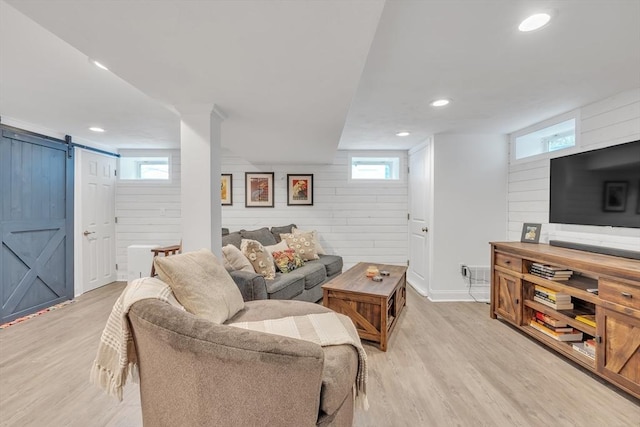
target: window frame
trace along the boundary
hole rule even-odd
[[[382,184],[389,185],[404,185],[407,181],[407,156],[406,152],[395,150],[354,150],[348,151],[347,160],[347,169],[348,185],[378,185]],[[352,177],[352,167],[354,158],[398,158],[398,179],[358,179]]]
[[[118,182],[124,185],[128,184],[157,185],[168,185],[173,183],[173,153],[169,150],[119,150],[120,157],[118,160]],[[140,157],[149,158],[167,159],[168,171],[168,179],[140,179],[122,178],[122,167],[121,163],[122,159],[133,158],[142,158]]]
[[[581,151],[581,123],[580,110],[573,110],[568,112],[537,123],[512,133],[509,135],[510,147],[510,164],[517,164],[530,162],[564,156],[577,153]],[[573,146],[549,151],[547,146],[547,151],[518,159],[516,158],[517,142],[517,138],[542,130],[572,119],[575,121],[575,143]]]

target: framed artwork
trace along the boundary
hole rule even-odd
[[[232,174],[221,174],[221,203],[224,207],[225,205],[230,206],[233,204],[232,177]]]
[[[245,207],[274,207],[274,172],[245,172]]]
[[[313,174],[287,174],[287,203],[289,206],[304,205],[308,206],[313,204]]]
[[[521,237],[521,242],[528,243],[538,243],[539,241],[541,228],[541,224],[531,223],[524,223],[523,225]]]
[[[628,183],[625,181],[606,181],[604,184],[604,193],[603,210],[607,212],[624,212],[626,209],[627,189]]]

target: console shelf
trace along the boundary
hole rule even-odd
[[[491,317],[508,321],[525,333],[634,396],[640,399],[640,261],[612,256],[539,244],[512,242],[492,242],[491,246],[492,266]],[[557,334],[540,332],[538,323],[535,328],[529,324],[536,317],[536,312],[549,316],[554,321],[563,322],[582,333],[582,341],[594,340],[596,349],[594,359],[574,349],[574,342],[559,341]],[[531,273],[532,263],[542,264],[572,270],[573,274],[569,280],[555,281]],[[574,310],[557,310],[549,305],[534,300],[537,285],[537,296],[551,294],[555,300],[555,293],[569,295]],[[579,314],[595,314],[595,327],[574,318]],[[598,293],[588,292],[596,288]]]

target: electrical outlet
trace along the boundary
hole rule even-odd
[[[463,277],[470,277],[470,272],[469,267],[463,264],[460,265],[461,270],[460,272]]]

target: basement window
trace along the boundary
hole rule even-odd
[[[120,180],[135,180],[158,181],[168,181],[170,178],[170,158],[167,156],[151,157],[149,156],[145,157],[120,157]]]
[[[395,152],[385,152],[383,153],[367,152],[361,153],[351,153],[349,156],[349,180],[352,182],[372,182],[377,181],[398,182],[402,180],[401,166],[405,161],[401,155]]]
[[[577,126],[578,120],[577,113],[572,112],[527,128],[513,134],[511,138],[512,156],[512,160],[518,160],[527,159],[535,156],[538,158],[547,153],[551,153],[576,147],[577,143]]]

